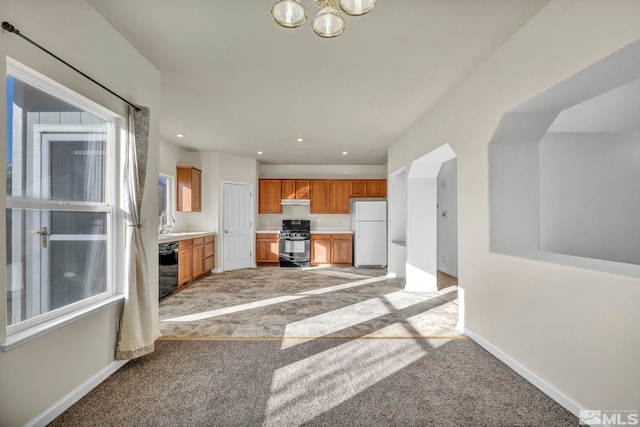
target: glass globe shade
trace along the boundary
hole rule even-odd
[[[290,28],[295,28],[300,26],[307,20],[306,11],[303,4],[298,0],[278,0],[271,9],[271,14],[276,23],[283,27]]]
[[[326,7],[320,10],[320,11],[312,23],[312,27],[314,32],[321,37],[330,38],[339,36],[346,29],[346,22],[340,15],[337,10],[331,7]]]
[[[346,13],[350,15],[356,16],[365,14],[371,11],[375,7],[377,0],[340,0],[340,6],[342,10]]]

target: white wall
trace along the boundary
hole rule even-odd
[[[47,2],[31,0],[2,0],[2,19],[10,22],[24,34],[41,44],[127,99],[150,108],[151,114],[146,190],[142,206],[142,217],[149,225],[157,222],[158,122],[160,107],[160,73],[135,49],[130,45],[93,9],[82,0],[63,0]],[[77,387],[113,363],[116,337],[116,324],[122,305],[112,306],[41,337],[0,354],[0,425],[20,426],[33,419]],[[126,118],[127,107],[123,102],[15,35],[3,32],[0,36],[0,58],[11,57],[67,87]],[[157,228],[148,226],[143,232],[143,241],[147,249],[149,281],[157,281]],[[0,198],[0,223],[5,224],[5,198]],[[0,161],[0,176],[6,177],[6,160]],[[0,102],[0,117],[6,117],[6,102]],[[6,121],[0,119],[0,135],[6,135]],[[0,306],[0,319],[6,319],[6,308],[4,302]],[[0,277],[6,277],[6,263],[0,263]],[[0,282],[0,295],[6,295],[6,280]],[[6,99],[6,84],[1,84],[0,99]],[[6,259],[5,244],[0,244],[0,258]],[[122,286],[122,263],[120,259],[118,287]],[[5,228],[0,226],[0,242],[5,240]],[[118,241],[117,253],[123,253],[122,241]],[[120,215],[117,222],[121,231],[124,226]]]
[[[398,277],[406,277],[406,250],[407,228],[407,185],[406,170],[403,168],[390,174],[388,178],[388,227],[389,231],[388,236],[388,274]]]
[[[192,166],[202,170],[202,201],[201,212],[176,212],[176,231],[209,231],[216,232],[215,266],[219,269],[222,250],[219,231],[221,226],[220,205],[222,186],[223,181],[239,182],[253,185],[254,200],[255,199],[257,183],[257,163],[255,159],[230,154],[211,151],[195,152],[188,152],[169,142],[163,141],[160,148],[160,172],[176,177],[176,166]],[[255,205],[253,223],[257,222],[257,204]]]
[[[282,219],[303,219],[310,220],[311,231],[317,231],[328,230],[330,231],[351,230],[351,215],[337,214],[311,214],[309,205],[304,206],[295,205],[291,206],[282,206],[282,214],[258,214],[258,226],[257,230],[272,230],[277,231],[282,229]]]
[[[640,1],[553,0],[489,58],[468,76],[389,150],[388,171],[398,170],[444,143],[450,143],[458,157],[459,285],[464,295],[464,314],[467,329],[488,348],[539,380],[545,391],[573,410],[580,408],[615,409],[640,407],[640,339],[640,310],[640,281],[632,277],[490,252],[490,242],[488,146],[503,114],[515,106],[575,74],[640,37]]]
[[[540,163],[540,250],[627,263],[640,264],[640,138],[639,134],[589,133],[549,133],[539,142]]]
[[[309,178],[332,179],[357,179],[361,178],[378,179],[386,179],[387,169],[385,165],[290,165],[259,164],[259,176],[261,179],[272,178]]]
[[[437,178],[437,203],[438,207],[437,228],[437,269],[457,278],[458,272],[457,221],[457,159],[452,159],[443,163]]]
[[[436,208],[437,188],[436,170],[433,177],[409,177],[407,189],[407,209],[408,213],[407,236],[406,284],[405,289],[409,291],[437,291],[437,212]]]

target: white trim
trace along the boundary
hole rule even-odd
[[[25,424],[25,427],[43,427],[50,423],[56,418],[87,394],[94,388],[105,380],[128,362],[128,360],[121,360],[112,362],[112,363],[93,376],[42,412],[37,416]]]
[[[482,337],[467,327],[464,327],[464,333],[490,353],[508,366],[521,376],[539,389],[552,399],[571,412],[576,416],[579,416],[579,411],[587,409],[559,390],[545,380],[538,376],[527,368]]]
[[[6,73],[36,88],[55,96],[68,103],[91,113],[102,119],[109,121],[113,119],[125,119],[119,115],[75,91],[74,91],[12,58],[8,56],[6,58]]]

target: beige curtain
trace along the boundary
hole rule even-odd
[[[149,109],[143,106],[139,111],[129,106],[128,123],[128,138],[123,179],[123,186],[126,192],[126,203],[124,207],[126,219],[125,242],[125,255],[126,285],[124,307],[121,318],[116,351],[116,359],[122,360],[138,358],[154,351],[154,344],[157,334],[152,313],[152,301],[150,294],[147,266],[147,260],[142,239],[140,225],[140,212],[143,196],[146,173],[149,127]]]

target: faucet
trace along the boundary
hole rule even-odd
[[[171,213],[167,212],[165,212],[160,216],[159,221],[161,229],[160,230],[160,234],[167,234],[175,224],[175,219]],[[169,220],[165,223],[164,219],[167,218],[171,221],[171,224],[169,224]]]

